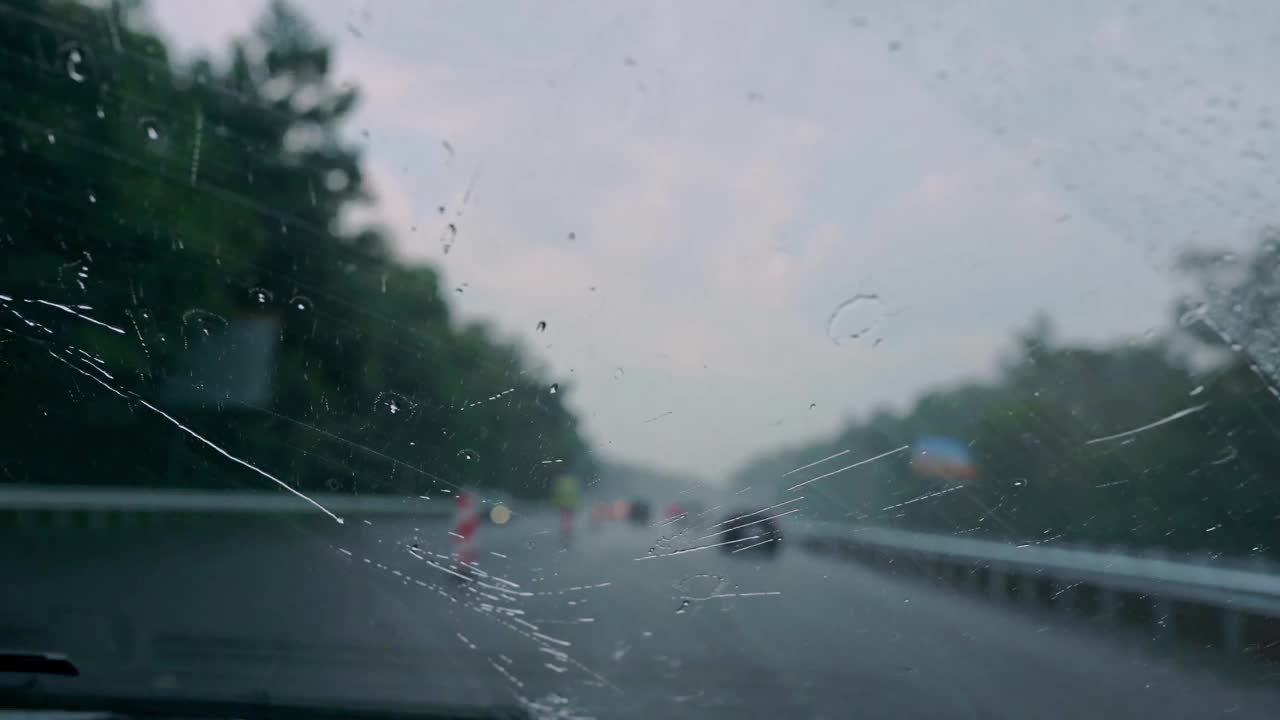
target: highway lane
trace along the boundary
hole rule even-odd
[[[788,548],[774,562],[713,548],[669,555],[673,549],[716,542],[697,527],[666,545],[654,542],[672,529],[581,526],[571,545],[561,546],[553,514],[532,512],[505,527],[483,526],[474,548],[481,573],[467,582],[451,575],[446,560],[455,545],[443,520],[375,519],[341,526],[319,522],[256,521],[232,527],[159,528],[133,534],[59,533],[0,543],[0,572],[18,592],[5,594],[0,615],[0,645],[38,646],[67,651],[86,671],[71,687],[232,696],[265,692],[278,699],[507,703],[518,698],[543,713],[605,717],[1110,717],[1280,717],[1277,690],[1238,683],[1073,620],[1005,607]]]
[[[363,531],[311,520],[296,522],[276,518],[210,526],[155,528],[125,533],[56,532],[0,543],[0,571],[19,592],[4,595],[0,624],[0,645],[65,651],[81,667],[84,677],[50,686],[92,691],[119,691],[333,700],[376,698],[389,701],[478,702],[509,701],[509,694],[494,695],[480,670],[490,670],[453,651],[457,641],[445,631],[455,610],[448,597],[390,590],[333,548],[345,539],[360,547]],[[369,538],[366,554],[392,560],[392,551]],[[433,534],[444,535],[448,526],[434,520]]]
[[[853,565],[788,551],[774,563],[710,550],[646,559],[648,537],[617,528],[590,538],[590,552],[563,554],[556,581],[577,587],[604,578],[615,579],[607,598],[593,598],[605,635],[578,626],[564,636],[580,646],[579,660],[592,667],[614,668],[615,683],[626,690],[639,717],[657,707],[674,717],[791,716],[848,717],[852,712],[869,717],[1079,717],[1083,715],[1177,717],[1276,717],[1280,702],[1275,691],[1237,686],[1207,671],[1188,667],[1186,659],[1162,658],[1149,647],[1109,636],[1081,621],[993,605],[912,580],[896,579]],[[589,714],[617,714],[605,695],[595,692]]]

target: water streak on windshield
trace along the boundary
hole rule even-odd
[[[791,717],[1280,716],[1280,550],[1273,541],[1280,499],[1271,480],[1280,461],[1280,221],[1275,217],[1278,8],[1267,2],[1047,6],[806,2],[795,5],[446,3],[250,0],[202,5],[133,0],[0,0],[0,410],[0,572],[7,584],[0,616],[0,709],[241,718],[295,712],[560,717]]]

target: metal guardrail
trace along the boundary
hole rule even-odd
[[[142,524],[159,516],[226,515],[256,516],[275,515],[319,515],[317,508],[296,496],[281,492],[236,492],[209,490],[107,488],[79,486],[57,487],[21,485],[0,485],[0,520],[19,527],[40,526],[106,528]],[[417,496],[357,495],[328,493],[309,496],[336,515],[358,517],[383,516],[442,517],[454,513],[453,498],[447,495],[426,499]]]
[[[1233,566],[1173,560],[1155,553],[1143,555],[1115,551],[1028,544],[1022,545],[877,527],[859,527],[835,523],[810,522],[796,528],[799,541],[813,551],[833,552],[874,563],[909,565],[996,600],[1020,599],[1025,602],[1076,611],[1081,593],[1091,592],[1096,615],[1117,616],[1125,602],[1146,603],[1158,636],[1179,632],[1177,618],[1189,607],[1210,610],[1214,643],[1229,649],[1241,649],[1249,643],[1252,627],[1280,618],[1280,574],[1273,565]]]

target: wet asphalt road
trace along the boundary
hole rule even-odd
[[[329,702],[529,704],[538,714],[603,717],[891,717],[895,718],[1280,717],[1280,689],[1230,678],[1075,620],[987,602],[788,547],[773,561],[711,549],[668,555],[665,551],[697,544],[700,527],[667,544],[654,542],[672,529],[581,526],[567,549],[559,542],[554,515],[534,513],[503,527],[483,526],[474,548],[484,575],[469,583],[449,574],[445,559],[453,545],[445,520],[373,519],[340,525],[316,521],[261,520],[148,529],[126,533],[28,531],[0,542],[0,646],[63,651],[82,668],[82,678],[47,680],[48,689]]]

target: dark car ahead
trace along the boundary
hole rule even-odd
[[[728,553],[774,555],[779,551],[783,535],[781,528],[775,517],[760,511],[739,511],[727,515],[720,523],[722,530],[722,551]]]
[[[632,501],[629,505],[627,513],[627,517],[630,522],[637,525],[645,525],[649,524],[652,513],[651,505],[647,500],[637,499]]]

